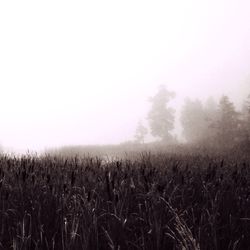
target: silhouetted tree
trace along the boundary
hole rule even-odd
[[[214,97],[210,97],[205,101],[204,106],[204,110],[206,115],[206,119],[210,122],[214,122],[216,119],[217,115],[217,111],[218,105],[214,99],[212,98]]]
[[[169,102],[175,95],[175,93],[168,91],[164,85],[161,85],[156,95],[155,96],[150,98],[150,102],[152,103],[152,107],[148,114],[149,125],[150,127],[151,133],[153,136],[161,138],[162,142],[168,143],[172,142],[173,138],[173,137],[170,132],[174,127],[174,114],[175,110],[174,109],[167,106]]]
[[[217,126],[217,137],[220,145],[224,147],[232,146],[237,142],[240,122],[239,121],[239,114],[235,109],[233,102],[231,102],[227,96],[222,96],[219,103],[218,117]]]
[[[206,125],[205,137],[206,143],[207,144],[213,145],[214,141],[216,137],[217,130],[216,129],[216,122],[218,119],[218,105],[212,97],[209,97],[204,104],[204,108]]]
[[[250,145],[250,96],[249,94],[246,100],[243,105],[241,116],[241,118],[242,138],[243,144],[248,145]]]
[[[146,134],[147,136],[148,131],[146,127],[145,127],[141,121],[139,121],[139,122],[136,129],[135,136],[136,142],[140,143],[144,143],[145,139]]]
[[[205,118],[206,118],[203,106],[200,100],[197,100],[193,101],[189,99],[186,99],[185,103],[182,110],[180,119],[183,130],[183,135],[187,141],[187,142],[192,143],[200,142],[204,139],[208,125],[207,126],[208,123]]]
[[[248,127],[250,130],[250,94],[249,94],[246,101],[245,102],[245,109],[246,121],[249,126]]]

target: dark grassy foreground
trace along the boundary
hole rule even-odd
[[[244,249],[250,249],[250,161],[239,157],[234,159],[202,155],[144,154],[136,160],[122,160],[104,164],[100,159],[91,157],[65,159],[58,157],[24,157],[20,159],[1,156],[0,162],[0,249],[111,249],[216,249]]]

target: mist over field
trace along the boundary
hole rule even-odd
[[[156,94],[160,85],[164,84],[168,90],[176,93],[175,98],[168,104],[175,109],[175,128],[172,132],[183,142],[182,127],[179,120],[182,107],[186,97],[193,99],[199,98],[203,102],[212,95],[217,102],[223,95],[227,95],[239,111],[250,90],[250,46],[249,11],[250,5],[248,1],[192,1],[127,1],[123,3],[115,1],[99,1],[89,2],[75,1],[71,3],[64,1],[44,1],[40,2],[26,1],[4,1],[0,3],[0,85],[1,89],[0,108],[0,143],[4,148],[18,152],[37,151],[52,147],[59,147],[65,145],[116,144],[133,140],[138,120],[148,123],[146,118],[151,106],[149,98]],[[145,141],[155,141],[149,135]]]

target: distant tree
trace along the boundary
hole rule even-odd
[[[250,94],[249,94],[247,99],[246,102],[246,119],[245,126],[247,133],[247,141],[249,146],[250,144]]]
[[[246,107],[247,119],[247,123],[249,130],[250,133],[250,95],[249,93],[248,98],[246,101]]]
[[[217,116],[217,111],[218,105],[214,99],[213,97],[210,97],[205,101],[204,106],[204,110],[206,114],[206,119],[209,121],[213,122]]]
[[[175,95],[175,93],[168,91],[164,85],[161,85],[156,95],[155,96],[150,98],[150,102],[152,103],[152,107],[148,114],[149,126],[150,126],[151,134],[156,137],[159,137],[164,143],[168,143],[172,142],[173,138],[173,137],[170,132],[174,127],[174,115],[175,111],[174,109],[167,106],[169,102]]]
[[[197,99],[197,100],[193,101],[189,99],[186,99],[185,103],[182,109],[180,119],[183,130],[183,135],[187,141],[187,142],[192,143],[196,143],[201,141],[204,139],[208,125],[207,126],[208,122],[206,120],[205,112],[201,101]]]
[[[248,96],[245,102],[244,102],[241,114],[241,121],[242,133],[242,137],[243,143],[248,143],[246,144],[250,145],[250,95],[248,95]]]
[[[206,143],[208,143],[213,144],[216,136],[216,122],[218,119],[218,105],[213,98],[214,97],[210,97],[205,101],[204,105],[204,109],[206,125],[205,138],[206,136]]]
[[[245,102],[245,106],[244,104],[245,108],[244,106],[245,112],[245,117],[247,122],[249,126],[248,127],[250,130],[250,94],[249,94],[246,101]]]
[[[135,138],[136,142],[140,143],[144,143],[145,139],[146,134],[147,136],[148,131],[146,127],[145,127],[141,121],[139,121],[137,126],[135,134]]]
[[[224,147],[226,147],[234,145],[237,141],[239,130],[239,124],[240,126],[239,118],[239,114],[240,113],[236,112],[234,104],[230,101],[229,97],[225,96],[222,96],[219,103],[218,117],[217,126],[217,137],[220,145]]]

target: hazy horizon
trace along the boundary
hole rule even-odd
[[[137,122],[146,118],[150,106],[148,98],[156,93],[159,85],[165,84],[170,91],[176,92],[176,97],[171,103],[177,110],[177,116],[185,98],[198,98],[204,101],[209,95],[217,99],[225,93],[239,107],[250,91],[250,1],[193,1],[128,1],[124,2],[112,1],[75,2],[57,1],[9,1],[0,3],[0,84],[1,88],[0,109],[1,120],[0,125],[0,144],[15,151],[40,150],[45,148],[78,144],[114,144],[133,139]],[[181,129],[177,120],[175,133],[180,137]]]

